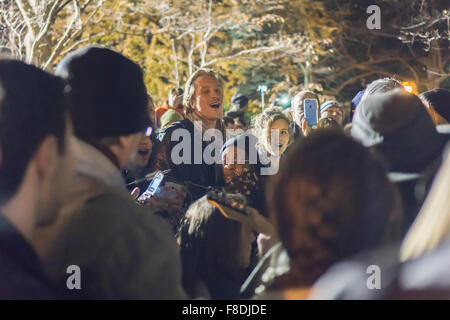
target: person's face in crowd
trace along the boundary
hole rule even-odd
[[[235,129],[234,128],[234,123],[232,122],[227,122],[226,125],[226,129],[231,130]]]
[[[256,241],[256,236],[252,229],[246,224],[242,224],[241,226],[239,250],[237,250],[237,265],[241,268],[246,268],[250,266],[250,263],[252,247],[253,242]]]
[[[133,165],[139,168],[144,168],[148,163],[152,150],[152,143],[151,138],[145,135],[142,135],[140,140],[138,144],[137,151],[131,155],[129,162],[129,164]]]
[[[243,162],[246,162],[245,159],[246,156],[244,151],[234,146],[226,148],[222,155],[223,172],[224,178],[226,183],[230,183],[234,178],[241,176],[247,169],[247,165]]]
[[[193,98],[193,107],[197,113],[198,113],[203,117],[209,120],[217,120],[223,118],[223,90],[220,85],[217,79],[211,76],[207,75],[202,75],[195,80],[194,83],[195,90]]]
[[[240,129],[244,131],[246,131],[247,128],[246,127],[241,121],[239,118],[235,118],[233,119],[234,121],[234,127],[232,127],[236,130]]]
[[[343,120],[343,113],[341,109],[337,107],[330,107],[322,113],[321,114],[321,118],[322,118],[326,117],[331,118],[337,122],[339,126],[342,126]]]
[[[58,150],[56,138],[52,138],[51,146],[46,138],[40,148],[46,148],[44,157],[40,156],[38,150],[36,158],[38,162],[38,171],[42,182],[39,188],[40,196],[36,219],[36,226],[46,226],[51,224],[55,221],[62,206],[68,199],[69,193],[68,191],[73,180],[74,168],[74,160],[72,147],[73,139],[73,129],[68,116],[66,122],[65,144],[63,152]]]
[[[173,101],[173,105],[172,107],[180,109],[183,109],[182,102],[182,96],[176,96],[174,100]]]
[[[289,141],[289,125],[285,120],[281,119],[279,119],[274,122],[271,127],[271,135],[274,134],[278,135],[278,143],[275,145],[271,145],[272,144],[272,136],[269,137],[270,140],[269,143],[271,146],[273,154],[274,153],[276,153],[280,155],[284,153],[286,151]],[[273,140],[274,144],[275,142],[275,137]]]
[[[148,110],[149,116],[152,122],[155,124],[157,123],[156,120],[156,116],[155,107],[153,102],[150,98],[149,100],[148,105]]]
[[[248,104],[243,107],[239,109],[239,112],[244,113],[248,111]]]
[[[149,99],[148,104],[148,115],[152,121],[156,126],[156,116],[155,105],[152,100]]]
[[[139,142],[144,134],[142,131],[137,133],[126,136],[119,137],[119,142],[116,144],[110,147],[111,151],[115,154],[119,162],[120,169],[123,169],[130,159],[131,155],[137,151]]]

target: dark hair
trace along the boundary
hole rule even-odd
[[[224,124],[226,127],[229,123],[230,124],[234,125],[234,119],[228,116],[224,116],[223,119]]]
[[[67,111],[63,99],[64,83],[61,79],[30,65],[14,60],[5,59],[0,61],[0,139],[2,159],[0,170],[0,192],[2,202],[7,200],[16,193],[23,179],[28,163],[44,138],[50,135],[57,137],[58,151],[63,154],[65,147],[65,135]]]
[[[175,107],[177,106],[172,106],[173,102],[177,96],[183,96],[184,92],[184,91],[182,88],[178,87],[174,87],[169,91],[168,98],[168,104],[171,106]]]
[[[269,185],[267,195],[271,216],[278,229],[281,240],[288,253],[291,263],[291,273],[299,286],[310,286],[333,264],[342,259],[382,244],[388,235],[393,236],[388,227],[393,226],[394,218],[398,214],[399,202],[395,187],[389,182],[382,164],[363,146],[344,134],[342,130],[330,129],[317,130],[292,148],[278,174]]]
[[[247,124],[243,118],[241,117],[237,117],[238,121],[245,127],[247,126]]]
[[[240,282],[240,270],[236,263],[236,249],[238,248],[241,229],[241,223],[224,218],[219,210],[208,203],[205,196],[193,203],[187,211],[180,230],[179,240],[181,247],[181,256],[183,268],[182,282],[187,293],[192,297],[195,295],[195,286],[200,280],[204,283],[208,289],[213,299],[224,297],[224,292],[234,289],[235,292],[228,292],[232,295],[237,295],[239,290]]]
[[[230,111],[232,112],[228,112],[226,117],[230,118],[233,123],[234,123],[235,118],[236,120],[237,118],[239,122],[246,127],[247,125],[246,121],[245,121],[243,113],[235,111]]]
[[[420,96],[421,99],[426,102],[427,110],[432,114],[429,109],[433,109],[437,114],[448,122],[450,122],[450,107],[449,103],[450,99],[450,91],[445,89],[435,89],[422,93]]]
[[[336,121],[332,118],[328,117],[324,117],[319,120],[317,125],[317,129],[332,128],[340,128],[340,127]]]

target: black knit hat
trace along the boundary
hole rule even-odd
[[[74,52],[62,59],[58,65],[55,73],[68,81],[67,91],[69,98],[69,107],[73,122],[75,135],[84,139],[124,136],[145,130],[150,124],[148,112],[148,98],[141,68],[133,62],[120,54],[109,49],[95,46],[88,46]]]

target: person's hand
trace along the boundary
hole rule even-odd
[[[255,208],[248,206],[246,208],[247,215],[244,214],[238,211],[233,209],[233,207],[238,208],[236,207],[240,205],[237,201],[231,204],[231,208],[222,206],[223,210],[228,214],[229,218],[240,222],[245,223],[251,227],[255,232],[266,235],[268,237],[273,237],[276,233],[275,229],[268,219],[261,215]]]
[[[260,233],[257,238],[257,245],[258,249],[259,257],[263,257],[266,253],[268,251],[276,244],[279,242],[278,238],[276,235],[268,236],[264,234]]]
[[[166,202],[165,202],[160,199],[156,199],[153,197],[149,197],[142,200],[145,205],[152,209],[152,211],[156,213],[159,212],[167,211],[168,210],[168,206]]]
[[[164,186],[160,188],[160,192],[154,195],[153,198],[156,200],[154,201],[158,200],[166,203],[167,205],[167,210],[170,212],[181,210],[183,209],[184,200],[186,196],[186,192],[183,190],[176,189],[166,186]]]
[[[269,221],[266,217],[262,216],[255,208],[249,207],[248,208],[248,217],[251,225],[255,231],[268,237],[273,237],[276,233],[276,231],[273,225]]]
[[[234,217],[239,219],[234,219],[250,226],[254,231],[258,233],[257,239],[257,243],[259,255],[261,257],[274,245],[278,242],[278,238],[276,230],[267,218],[263,216],[254,208],[247,206],[247,216],[235,211],[230,217]],[[239,205],[236,202],[235,205]],[[229,210],[226,211],[229,212]]]
[[[131,197],[132,195],[133,200],[137,200],[138,196],[139,198],[140,193],[140,189],[139,187],[135,187],[131,192]]]
[[[174,212],[177,212],[183,209],[184,200],[186,196],[186,191],[174,189],[170,187],[163,186],[159,188],[161,190],[152,197],[148,197],[142,200],[144,204],[151,208],[155,212],[159,212],[166,211],[170,214]]]

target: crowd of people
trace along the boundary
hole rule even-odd
[[[321,101],[317,93],[305,89],[295,94],[288,109],[268,107],[253,116],[248,110],[249,97],[239,92],[232,96],[230,110],[224,111],[224,80],[215,70],[198,68],[187,80],[184,88],[172,88],[163,104],[157,108],[146,88],[141,68],[125,56],[105,47],[88,46],[68,54],[60,61],[53,74],[23,62],[6,58],[0,59],[0,299],[347,299],[450,298],[448,275],[450,221],[449,186],[450,91],[438,88],[418,95],[408,92],[393,78],[378,79],[356,94],[349,111],[338,100]],[[369,265],[381,268],[381,285],[374,290],[367,283]],[[311,122],[304,106],[315,100],[317,122]],[[212,191],[223,197],[211,200]]]

